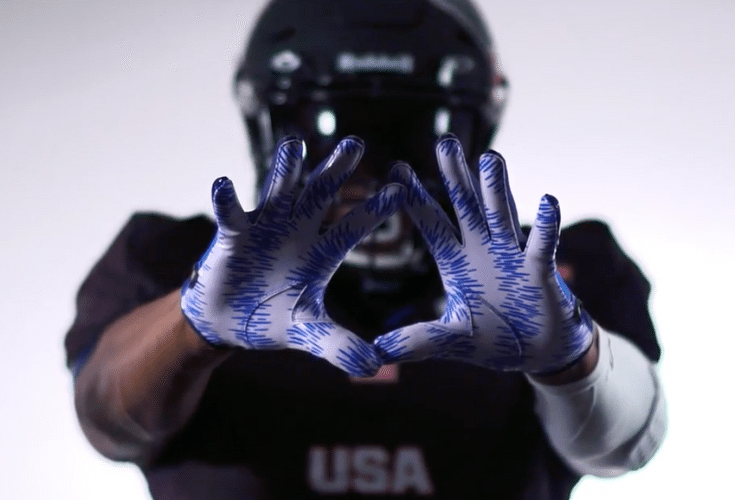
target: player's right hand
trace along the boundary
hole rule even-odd
[[[403,202],[406,190],[398,184],[388,185],[324,231],[320,231],[325,214],[335,193],[352,172],[361,158],[364,148],[362,141],[354,136],[340,142],[330,157],[311,174],[302,192],[297,194],[297,183],[301,174],[302,142],[290,136],[279,143],[269,174],[262,188],[260,203],[254,211],[245,213],[238,200],[232,182],[224,177],[213,182],[212,197],[218,233],[182,289],[181,309],[194,329],[212,344],[267,350],[293,348],[306,351],[327,361],[353,376],[369,376],[377,372],[381,362],[375,347],[335,323],[324,309],[324,295],[328,282],[349,251],[377,226],[393,214]]]

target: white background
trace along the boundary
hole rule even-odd
[[[30,1],[0,0],[0,146],[2,226],[0,301],[4,331],[0,362],[0,499],[146,499],[146,489],[135,467],[110,463],[92,450],[80,432],[73,413],[71,379],[64,366],[63,335],[73,318],[77,286],[133,210],[159,210],[181,215],[207,211],[211,181],[219,175],[230,175],[246,200],[252,185],[246,143],[230,90],[230,78],[244,38],[262,2],[174,0],[101,2],[88,0]],[[506,156],[521,218],[528,223],[545,191],[558,196],[566,223],[591,215],[609,221],[624,247],[640,264],[655,286],[651,307],[664,351],[661,369],[669,401],[670,433],[661,451],[646,469],[615,480],[583,479],[573,499],[724,498],[732,496],[731,352],[733,348],[733,225],[735,78],[735,4],[730,0],[553,0],[486,0],[482,6],[489,19],[504,67],[512,83],[510,103],[495,148]]]

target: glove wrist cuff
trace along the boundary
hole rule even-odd
[[[528,374],[536,381],[546,385],[561,385],[571,383],[584,378],[592,372],[596,366],[599,358],[599,332],[597,327],[594,323],[592,326],[591,341],[588,347],[583,354],[568,364],[560,368],[551,371],[532,374]]]

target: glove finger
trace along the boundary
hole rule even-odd
[[[248,225],[246,215],[242,208],[231,180],[226,177],[220,177],[214,181],[212,188],[212,201],[214,214],[217,225],[220,231],[224,234],[231,235],[239,233],[244,228]]]
[[[362,156],[364,149],[364,142],[353,135],[342,140],[333,151],[329,158],[312,172],[300,197],[296,204],[295,211],[295,216],[302,219],[313,228],[318,228],[321,224],[332,200],[342,184],[353,172]]]
[[[521,231],[514,200],[510,188],[505,160],[501,155],[493,151],[489,151],[481,156],[479,164],[479,169],[481,180],[481,191],[485,210],[485,214],[492,242],[503,246],[510,245],[515,249],[519,248],[519,237]]]
[[[336,223],[330,227],[320,240],[318,246],[319,258],[326,264],[330,265],[328,279],[341,263],[346,254],[378,226],[394,214],[405,201],[405,188],[399,184],[390,184],[383,187],[380,191],[356,206]]]
[[[434,257],[440,270],[449,270],[441,267],[448,265],[448,258],[452,254],[451,250],[456,249],[459,242],[459,232],[437,201],[427,192],[412,169],[407,164],[399,163],[394,166],[389,175],[391,180],[402,185],[406,188],[406,195],[405,208],[414,223],[418,228],[430,252]]]
[[[288,328],[288,347],[304,351],[327,361],[352,376],[366,377],[375,375],[381,365],[381,360],[374,346],[361,339],[353,333],[332,322],[302,323]]]
[[[463,243],[475,246],[478,239],[482,240],[487,237],[486,223],[483,212],[480,207],[478,190],[476,185],[476,181],[469,170],[459,140],[452,135],[447,134],[437,143],[436,154],[445,187],[448,193],[459,223]]]
[[[530,232],[525,251],[528,258],[544,263],[549,264],[553,270],[556,251],[558,244],[560,229],[560,211],[558,202],[556,198],[547,194],[541,200],[535,221]]]
[[[300,175],[302,159],[303,144],[301,140],[291,135],[280,140],[276,148],[272,162],[260,192],[260,199],[257,207],[251,214],[251,221],[254,223],[261,219],[265,213],[270,218],[286,217],[291,211],[294,193]]]
[[[558,294],[558,299],[564,301],[568,304],[576,304],[577,300],[556,268],[556,251],[558,246],[560,230],[560,208],[556,198],[547,194],[541,200],[535,222],[530,232],[526,251],[527,257],[531,260],[535,260],[549,276],[553,275],[558,286],[556,290]]]

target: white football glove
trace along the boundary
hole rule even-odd
[[[592,321],[557,272],[555,258],[560,228],[560,216],[557,200],[548,194],[542,198],[536,219],[525,246],[508,181],[504,158],[494,152],[483,154],[479,165],[480,181],[468,169],[458,140],[451,135],[437,142],[437,156],[443,180],[458,219],[459,229],[452,223],[437,202],[428,194],[411,169],[404,165],[393,169],[393,180],[407,186],[406,209],[419,228],[436,262],[443,281],[447,302],[444,314],[436,321],[411,325],[378,337],[376,343],[385,362],[413,361],[429,358],[446,358],[475,364],[495,370],[516,370],[534,374],[552,373],[572,364],[586,353],[593,339]]]
[[[376,348],[333,322],[324,308],[324,295],[328,282],[350,249],[377,226],[395,212],[404,199],[404,187],[393,184],[387,186],[324,231],[320,231],[332,198],[356,166],[363,153],[363,142],[352,136],[340,142],[330,157],[312,173],[299,197],[295,200],[302,159],[302,142],[294,138],[283,139],[279,144],[257,208],[249,213],[243,212],[232,183],[228,178],[217,179],[211,189],[217,232],[211,245],[182,289],[181,307],[184,314],[196,331],[212,344],[242,347],[248,349],[299,349],[324,359],[355,377],[374,375],[381,363]]]

